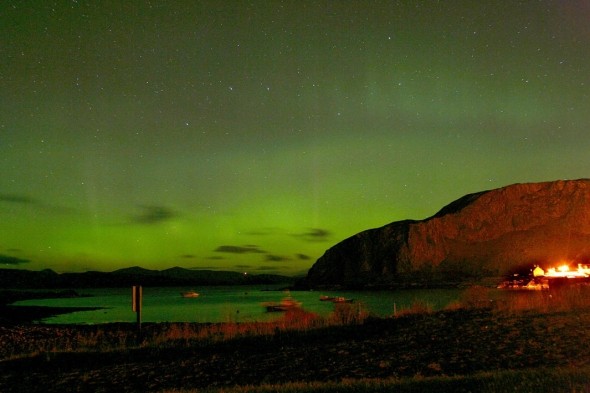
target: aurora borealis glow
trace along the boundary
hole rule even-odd
[[[590,166],[590,1],[249,1],[58,1],[28,2],[7,0],[0,3],[0,101],[0,267],[69,271],[110,270],[135,265],[158,270],[174,266],[295,274],[306,271],[327,248],[356,232],[406,218],[423,219],[465,194],[515,183],[588,177]]]

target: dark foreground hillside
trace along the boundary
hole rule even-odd
[[[460,310],[413,315],[387,319],[366,319],[362,325],[340,326],[295,332],[278,332],[274,335],[231,339],[218,342],[178,340],[158,346],[102,352],[76,353],[43,353],[20,359],[11,359],[15,354],[30,351],[31,347],[50,348],[71,347],[73,342],[94,339],[110,342],[128,340],[133,325],[76,326],[17,325],[0,327],[0,392],[120,391],[124,392],[215,387],[295,381],[318,381],[352,379],[447,375],[471,375],[477,372],[546,367],[578,368],[590,366],[590,309],[547,313],[533,312],[506,313],[483,309]],[[172,326],[164,324],[145,325],[145,340],[153,339]],[[191,325],[175,326],[182,338],[182,329],[190,329]]]

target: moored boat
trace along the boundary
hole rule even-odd
[[[194,291],[187,291],[185,292],[181,292],[181,296],[184,298],[195,298],[199,296],[199,293],[198,293]]]
[[[327,301],[335,303],[352,303],[353,301],[353,299],[346,298],[338,296],[336,297],[322,295],[319,299],[321,301]]]
[[[283,299],[279,302],[268,302],[261,304],[266,308],[267,312],[283,312],[291,310],[301,308],[301,303],[289,297]]]

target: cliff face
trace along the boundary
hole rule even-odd
[[[305,282],[311,286],[334,285],[362,287],[374,285],[393,285],[414,280],[423,281],[453,278],[459,280],[463,277],[473,275],[498,275],[527,264],[553,265],[561,260],[587,261],[590,257],[590,180],[580,180],[519,184],[465,196],[449,204],[432,217],[421,221],[404,221],[394,222],[383,227],[362,232],[347,239],[329,249],[311,268]]]

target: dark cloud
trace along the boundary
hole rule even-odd
[[[239,270],[246,270],[251,269],[254,267],[251,265],[237,264],[239,265],[234,265],[234,269],[235,268]]]
[[[14,257],[0,254],[0,265],[16,265],[25,264],[30,262],[30,260]]]
[[[282,256],[269,254],[270,255],[266,255],[266,261],[273,262],[280,262],[287,261],[291,260],[291,258]]]
[[[190,254],[185,254],[180,256],[182,257],[180,258],[190,259],[194,258],[197,256]]]
[[[147,225],[156,224],[170,220],[178,216],[177,214],[169,208],[162,206],[141,206],[142,212],[134,217],[133,218],[133,222],[140,224],[145,224]]]
[[[214,250],[215,252],[232,253],[236,254],[253,253],[267,253],[264,251],[259,249],[258,246],[254,245],[237,246],[227,245],[223,245]]]
[[[11,203],[24,204],[36,204],[39,203],[35,200],[31,198],[24,195],[12,194],[0,194],[0,201],[3,202]]]
[[[19,205],[27,205],[37,209],[43,212],[50,213],[66,214],[75,212],[75,209],[68,208],[60,206],[49,204],[43,202],[25,195],[15,194],[0,194],[0,202],[9,203]]]
[[[320,242],[329,240],[331,234],[328,230],[319,228],[311,228],[306,232],[293,235],[302,240],[310,242]]]
[[[297,259],[302,260],[310,260],[311,258],[310,256],[303,254],[297,254],[295,255]]]

